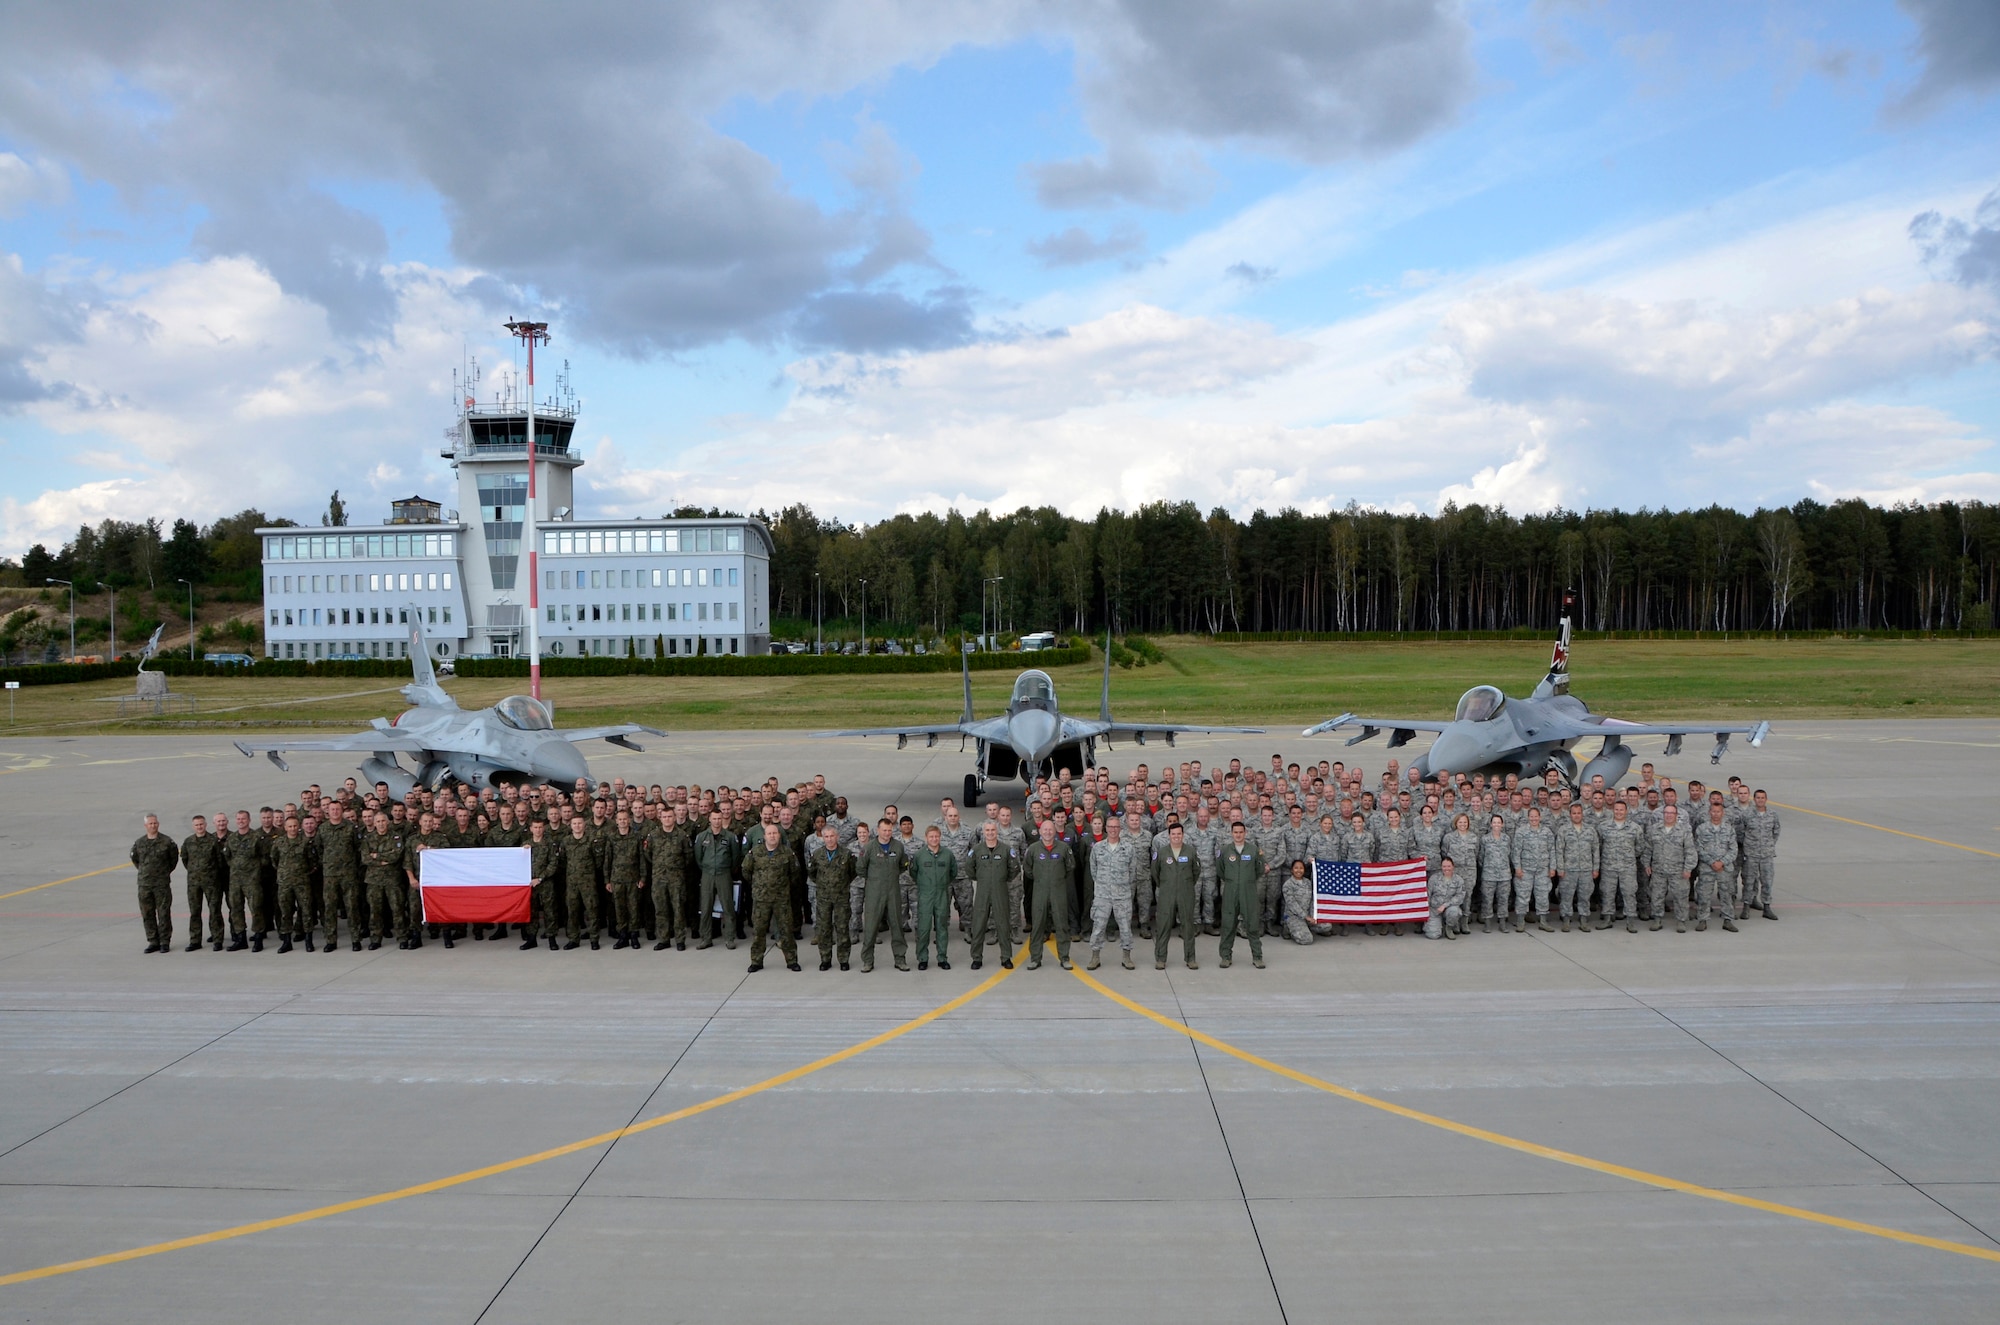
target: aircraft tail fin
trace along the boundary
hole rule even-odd
[[[1111,723],[1110,689],[1112,660],[1111,655],[1111,630],[1108,623],[1104,646],[1104,667],[1102,681],[1100,712],[1100,720]]]
[[[1558,635],[1553,647],[1549,670],[1534,692],[1534,698],[1545,698],[1567,694],[1569,685],[1569,672],[1568,668],[1571,639],[1571,615],[1574,605],[1574,594],[1565,589],[1562,600],[1562,613],[1559,623]]]
[[[961,643],[961,652],[964,704],[961,722],[969,723],[974,720],[973,696],[969,665],[970,652]]]
[[[411,662],[413,675],[412,683],[402,689],[403,696],[413,705],[431,707],[456,707],[456,703],[437,683],[422,625],[422,611],[416,604],[407,604],[404,610],[408,613],[408,655]]]

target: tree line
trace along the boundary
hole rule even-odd
[[[1721,631],[1991,628],[2000,575],[2000,506],[1977,502],[1878,506],[1856,499],[1743,512],[1720,506],[1688,511],[1565,511],[1517,516],[1497,507],[1449,505],[1434,515],[1393,513],[1355,506],[1325,514],[1257,511],[1245,521],[1218,507],[1204,516],[1193,502],[1160,502],[1081,520],[1051,508],[900,515],[870,525],[848,524],[796,504],[767,517],[776,547],[771,576],[774,616],[806,621],[856,616],[945,632],[988,624],[1003,630],[1145,631],[1151,633],[1481,631],[1552,627],[1566,589],[1576,594],[1579,629]]]
[[[1576,594],[1579,628],[1605,630],[1988,629],[2000,583],[2000,506],[1978,502],[1878,506],[1856,499],[1741,512],[1720,506],[1688,511],[1560,511],[1518,517],[1498,507],[1448,505],[1436,514],[1392,513],[1355,506],[1324,514],[1258,511],[1245,520],[1182,500],[1076,519],[1049,507],[898,515],[872,524],[850,524],[798,504],[765,514],[776,547],[770,574],[772,616],[797,624],[868,617],[872,633],[969,630],[1182,633],[1477,631],[1551,627],[1566,589]],[[202,527],[183,519],[87,525],[54,553],[38,543],[6,577],[37,588],[51,578],[74,580],[82,593],[105,587],[173,591],[185,579],[220,598],[258,599],[261,550],[255,529],[294,522],[249,509]],[[723,515],[686,506],[679,515]]]

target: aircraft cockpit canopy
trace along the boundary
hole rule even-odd
[[[501,700],[494,708],[494,712],[504,724],[521,731],[547,731],[553,729],[552,717],[544,705],[530,696],[514,695]]]
[[[1460,698],[1455,715],[1457,721],[1483,722],[1495,717],[1500,713],[1505,703],[1505,696],[1498,688],[1488,685],[1480,685],[1469,690]]]
[[[1046,674],[1037,670],[1030,670],[1021,674],[1015,684],[1012,694],[1012,707],[1036,708],[1046,710],[1054,708],[1055,699],[1052,682]]]

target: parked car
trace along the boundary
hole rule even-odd
[[[203,661],[210,664],[241,666],[254,666],[256,660],[250,655],[242,653],[204,653]]]

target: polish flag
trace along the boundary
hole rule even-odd
[[[530,918],[532,880],[530,847],[508,848],[428,848],[419,853],[421,895],[425,924],[526,923]]]

